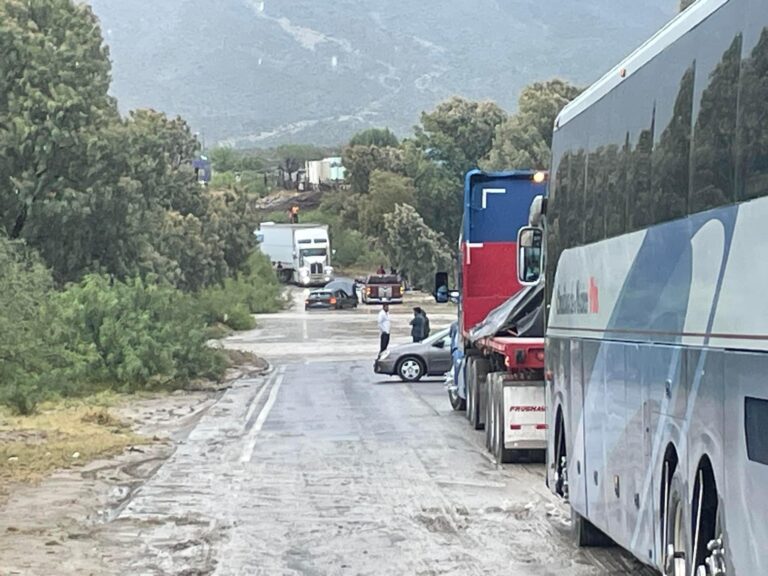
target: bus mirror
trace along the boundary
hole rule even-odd
[[[540,228],[530,227],[526,227],[521,229],[518,235],[518,254],[517,263],[518,281],[524,285],[533,285],[538,283],[541,277],[541,273],[543,261],[543,233]]]

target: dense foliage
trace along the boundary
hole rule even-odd
[[[0,400],[23,412],[31,411],[39,398],[52,394],[76,394],[96,385],[131,389],[180,384],[194,377],[221,375],[223,358],[206,346],[208,321],[251,326],[250,313],[278,307],[279,290],[270,266],[252,255],[255,245],[244,192],[211,192],[197,183],[191,163],[201,148],[185,121],[152,111],[136,111],[122,119],[109,92],[111,62],[96,19],[88,5],[67,0],[5,0],[0,3],[0,173],[0,381]],[[246,157],[229,159],[240,168],[257,171],[262,165]]]
[[[423,114],[413,136],[398,143],[384,131],[369,130],[354,136],[343,152],[349,190],[327,195],[321,206],[321,213],[337,238],[355,238],[360,253],[337,255],[337,262],[346,265],[371,261],[372,250],[381,251],[387,262],[405,272],[416,287],[431,287],[436,270],[451,270],[462,214],[463,180],[466,172],[477,167],[492,170],[517,169],[548,169],[552,130],[557,113],[581,91],[560,79],[527,86],[521,94],[517,113],[510,115],[491,102],[475,102],[455,97],[438,105],[433,111]]]

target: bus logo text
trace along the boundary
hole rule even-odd
[[[588,285],[584,285],[578,280],[570,290],[562,286],[559,287],[556,297],[557,314],[574,315],[599,314],[599,288],[595,277],[590,277]]]

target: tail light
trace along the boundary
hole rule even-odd
[[[367,295],[371,295],[372,291],[372,288],[367,286],[365,290]]]
[[[337,303],[337,299],[335,297],[330,299],[330,304],[335,305]]]
[[[534,356],[537,361],[544,362],[545,358],[545,353],[543,349],[536,349],[532,351],[534,355]]]
[[[509,426],[510,430],[522,430],[522,425],[518,424],[510,424]]]
[[[305,301],[305,304],[309,304],[309,300],[307,298]]]
[[[534,427],[538,430],[546,430],[547,428],[547,424],[538,424]]]

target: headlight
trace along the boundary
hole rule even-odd
[[[388,350],[386,350],[379,356],[379,360],[383,360],[387,359],[390,355],[390,351]]]
[[[302,282],[305,284],[309,284],[310,279],[308,277],[304,276],[302,279]]]
[[[305,268],[302,268],[299,270],[300,276],[307,276],[309,275],[309,271]]]

